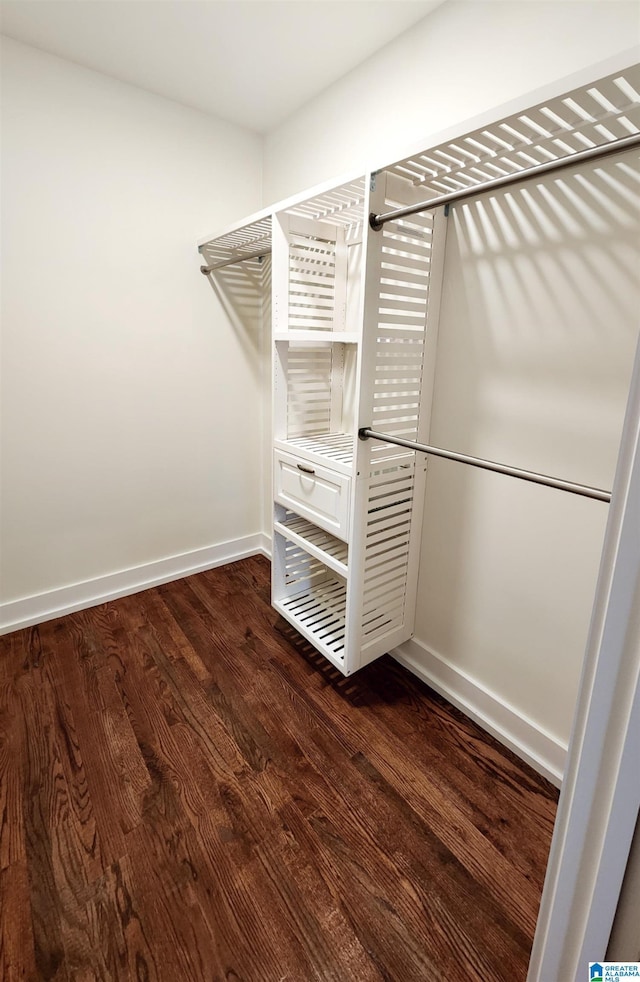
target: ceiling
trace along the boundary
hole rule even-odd
[[[0,25],[3,34],[154,93],[262,133],[272,129],[301,106],[440,5],[444,0],[229,0],[2,0]]]

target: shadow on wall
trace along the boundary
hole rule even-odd
[[[551,469],[551,473],[588,484],[611,485],[638,329],[640,196],[639,176],[625,161],[604,163],[591,173],[578,173],[478,199],[455,209],[450,217],[439,350],[433,426],[438,437],[463,443],[455,448],[470,453],[508,453],[510,463],[535,470]]]
[[[640,319],[640,192],[635,153],[502,192],[488,194],[454,208],[449,217],[430,443],[600,488],[612,486]],[[584,648],[607,511],[606,505],[443,461],[429,461],[416,633],[424,643],[514,705],[526,708],[555,734],[567,733]]]
[[[261,508],[261,524],[264,531],[270,533],[272,522],[271,488],[272,484],[270,443],[271,421],[270,377],[271,299],[271,280],[272,268],[271,257],[268,253],[262,260],[254,259],[223,267],[206,278],[222,307],[245,353],[255,367],[256,384],[261,392],[261,419],[255,422],[261,431],[262,481]]]
[[[261,356],[263,348],[263,323],[269,323],[270,312],[267,308],[270,295],[271,267],[271,256],[265,256],[262,261],[257,259],[249,260],[224,267],[211,274],[207,278],[244,350],[252,357]]]

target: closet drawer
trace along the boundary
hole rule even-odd
[[[294,456],[276,451],[274,465],[275,497],[278,502],[345,541],[348,535],[349,519],[349,493],[350,479],[328,468],[309,463]]]

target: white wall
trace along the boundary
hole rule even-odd
[[[11,620],[11,602],[136,567],[144,581],[146,564],[187,553],[175,568],[189,568],[191,553],[259,533],[260,436],[256,421],[261,412],[259,337],[233,330],[199,267],[196,239],[209,231],[213,216],[222,226],[261,206],[261,140],[251,133],[7,39],[3,44],[3,170],[2,599]],[[36,600],[19,608],[26,615],[43,607]]]
[[[585,166],[522,188],[493,194],[453,209],[449,221],[430,440],[436,445],[600,488],[611,490],[640,320],[640,196],[637,185],[637,152],[626,157]],[[416,635],[428,649],[419,655],[429,665],[433,656],[474,679],[560,744],[566,746],[585,645],[608,509],[606,504],[437,460],[429,462],[420,572]]]
[[[450,219],[432,434],[432,442],[584,483],[611,486],[640,310],[637,201],[633,178],[617,163],[607,165],[604,181],[590,177],[584,187],[572,174],[532,196],[525,192],[454,210]],[[606,519],[606,505],[434,460],[430,461],[420,573],[416,641],[403,650],[410,665],[552,777],[559,778],[568,739]],[[408,147],[429,146],[427,136],[628,49],[639,37],[637,4],[622,2],[447,2],[412,30],[320,96],[266,138],[265,192],[276,199],[327,177],[398,159]]]
[[[337,175],[390,163],[432,134],[629,47],[640,38],[640,9],[634,0],[448,0],[439,8],[267,134],[265,150],[265,203],[273,202]]]

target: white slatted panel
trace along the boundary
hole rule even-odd
[[[336,244],[335,240],[292,233],[290,237],[289,250],[289,330],[297,330],[330,331],[334,329],[336,292]]]
[[[328,573],[327,569],[316,559],[294,542],[287,541],[285,545],[285,556],[284,573],[287,592],[294,593],[301,589],[306,589],[324,581]]]
[[[336,660],[344,661],[345,630],[346,586],[336,582],[327,582],[284,601],[280,601],[278,605],[289,617],[302,633],[312,638],[313,642],[321,651],[326,648]]]
[[[371,419],[371,428],[411,440],[417,440],[424,361],[428,293],[433,231],[433,215],[429,213],[387,223],[378,235],[382,236],[377,307],[375,370]],[[398,449],[377,442],[371,449],[371,462],[398,455]],[[392,209],[398,205],[387,198],[384,208]]]
[[[326,433],[330,430],[331,420],[331,378],[334,353],[330,345],[317,346],[297,345],[292,342],[289,346],[287,366],[287,439],[292,440],[302,437],[307,438],[314,435]]]
[[[362,647],[400,627],[404,621],[407,584],[407,563],[409,552],[414,494],[414,464],[410,463],[372,471],[369,483],[365,540],[363,613],[362,611]]]
[[[466,188],[476,187],[487,181],[557,159],[640,132],[640,68],[635,66],[623,75],[612,75],[591,86],[587,86],[536,106],[526,112],[512,116],[406,159],[389,168],[391,172],[415,185],[421,185],[434,196]]]
[[[248,254],[254,253],[263,248],[268,253],[271,249],[272,225],[271,216],[262,219],[231,231],[200,246],[199,250],[207,266]],[[257,261],[248,261],[253,264],[258,265]]]
[[[290,214],[315,220],[330,220],[333,225],[339,225],[349,229],[353,228],[363,221],[363,211],[365,196],[365,182],[363,178],[322,193],[289,209]]]

